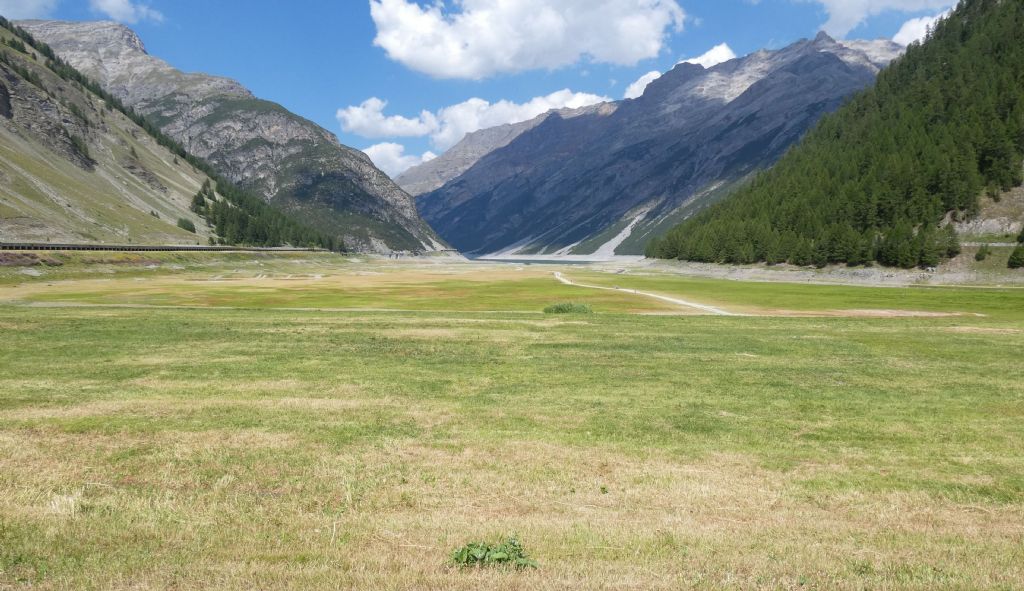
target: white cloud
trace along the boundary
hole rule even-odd
[[[344,131],[369,138],[400,137],[419,137],[427,135],[437,128],[437,122],[433,115],[427,111],[423,111],[418,118],[414,119],[398,116],[384,116],[383,111],[388,103],[376,97],[371,97],[358,106],[351,106],[337,111],[337,117]]]
[[[56,7],[57,0],[0,0],[0,15],[10,19],[22,19],[41,18],[49,16]]]
[[[130,0],[90,0],[90,6],[93,11],[101,13],[112,19],[125,23],[132,24],[142,21],[149,21],[158,23],[164,21],[164,14],[144,4]]]
[[[564,89],[545,96],[536,97],[524,103],[502,100],[492,103],[482,99],[475,98],[440,110],[437,115],[440,124],[438,129],[431,134],[432,143],[437,149],[445,150],[457,143],[468,133],[482,129],[529,120],[553,109],[571,108],[573,109],[612,100],[608,97],[574,92]]]
[[[675,0],[436,0],[424,7],[412,0],[370,0],[371,15],[377,28],[374,44],[384,49],[389,57],[412,69],[439,78],[480,79],[494,74],[556,68],[573,64],[586,57],[598,62],[626,65],[657,56],[664,48],[667,32],[682,30],[686,14]]]
[[[711,68],[719,64],[736,58],[737,56],[728,44],[722,43],[712,48],[702,55],[692,59],[683,60],[683,62],[693,64],[698,64],[706,68]]]
[[[917,41],[922,41],[926,37],[929,30],[933,28],[942,19],[949,15],[949,10],[932,17],[923,17],[910,20],[903,24],[900,30],[893,38],[894,42],[905,46]]]
[[[633,99],[641,96],[648,85],[662,76],[662,73],[658,71],[652,71],[643,75],[634,82],[628,86],[623,96],[624,99]]]
[[[375,97],[364,101],[361,105],[338,110],[337,117],[344,131],[370,138],[401,137],[429,137],[435,149],[446,150],[461,140],[467,133],[508,123],[515,123],[528,120],[553,109],[576,108],[611,100],[607,97],[584,93],[578,93],[565,89],[544,96],[536,97],[524,103],[501,100],[493,103],[479,98],[475,98],[441,109],[435,113],[424,111],[415,119],[396,115],[385,115],[383,111],[387,103]]]
[[[684,60],[678,63],[685,63],[698,64],[705,68],[710,68],[714,66],[737,57],[728,44],[722,43],[712,48],[702,55],[695,58]],[[645,74],[627,87],[623,98],[628,99],[636,98],[642,95],[648,85],[662,76],[660,72],[656,71],[652,71]]]
[[[822,5],[830,17],[822,28],[835,37],[844,37],[851,31],[870,17],[878,15],[888,11],[907,12],[918,12],[928,10],[946,9],[956,4],[956,0],[800,0],[804,2],[814,2]]]
[[[427,162],[436,158],[435,154],[429,151],[420,156],[410,155],[405,155],[405,147],[399,144],[386,142],[371,146],[363,150],[370,158],[376,166],[390,176],[395,177],[412,167]]]

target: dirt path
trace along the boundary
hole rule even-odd
[[[697,309],[713,315],[728,316],[740,316],[736,314],[718,308],[653,293],[615,287],[607,287],[578,283],[567,278],[560,272],[555,272],[554,275],[557,280],[566,285],[584,288],[621,292],[644,296],[668,302],[677,305]]]

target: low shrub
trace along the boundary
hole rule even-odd
[[[528,557],[520,541],[515,536],[494,544],[479,542],[473,542],[455,550],[451,556],[452,563],[460,567],[510,566],[517,569],[538,568],[538,563]]]
[[[1015,248],[1010,257],[1008,263],[1008,267],[1011,269],[1017,269],[1024,268],[1024,244]]]
[[[196,233],[196,227],[192,221],[184,218],[180,218],[177,222],[178,227],[189,232]]]
[[[551,305],[544,309],[544,314],[588,314],[592,313],[592,309],[588,304],[570,303],[558,303],[560,304]]]

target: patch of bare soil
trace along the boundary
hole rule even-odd
[[[968,334],[1020,334],[1024,331],[1018,329],[1008,328],[982,327],[968,326],[956,326],[943,329],[948,332]]]
[[[819,310],[799,311],[776,309],[762,311],[754,315],[789,317],[806,317],[810,318],[819,317],[854,318],[946,318],[963,316],[966,314],[960,312],[950,313],[907,310],[873,309],[827,310]]]
[[[37,266],[41,265],[52,266],[62,266],[64,262],[52,257],[40,256],[34,253],[22,252],[0,252],[0,266]]]

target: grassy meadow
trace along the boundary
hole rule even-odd
[[[189,254],[99,259],[81,255],[33,276],[7,266],[0,274],[0,589],[936,589],[1016,589],[1024,581],[1024,289],[868,288],[699,280],[655,274],[614,275],[589,266],[557,269],[578,282],[656,292],[748,315],[722,318],[625,291],[594,290],[557,283],[550,267],[348,260],[326,255],[256,256]],[[491,541],[517,535],[539,569],[460,569],[449,564],[452,551],[470,541]],[[594,314],[544,315],[544,306],[569,301],[590,305]]]

